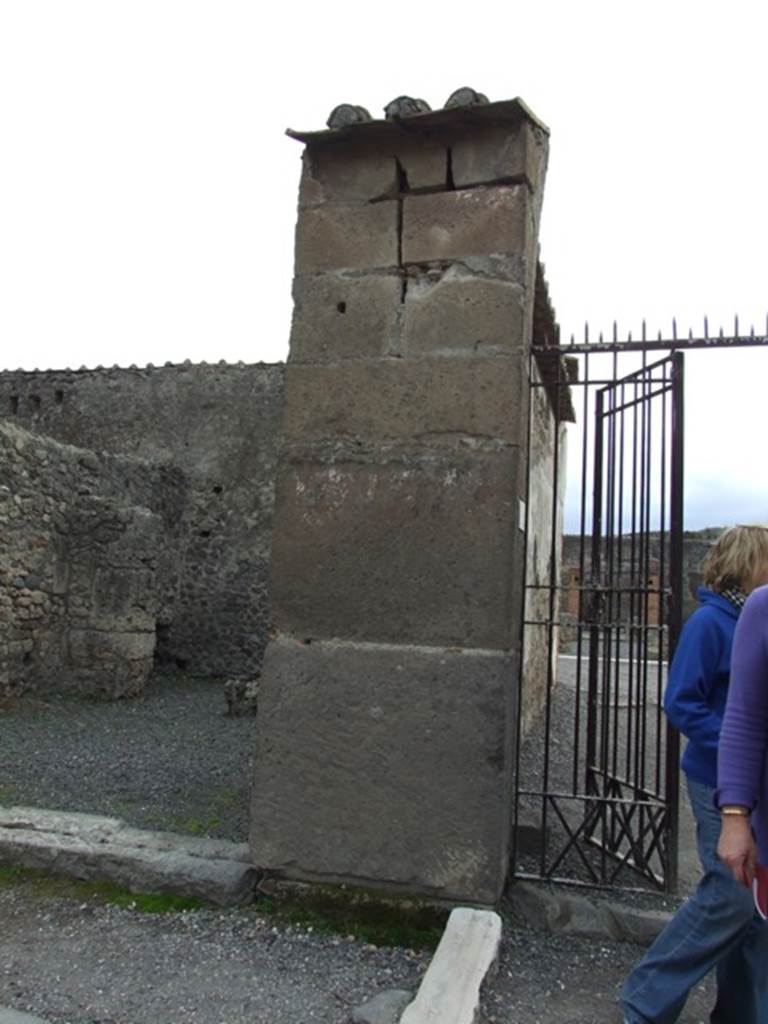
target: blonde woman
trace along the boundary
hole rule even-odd
[[[768,526],[736,526],[724,532],[711,548],[703,564],[704,586],[699,591],[700,606],[686,622],[671,663],[664,705],[669,720],[688,740],[682,763],[697,828],[697,846],[704,873],[694,893],[683,905],[624,983],[619,999],[626,1024],[674,1024],[678,1019],[691,988],[714,967],[717,974],[717,1000],[710,1016],[710,1024],[768,1024],[768,926],[756,915],[750,891],[738,883],[716,853],[722,819],[715,805],[718,746],[729,684],[734,630],[749,592],[768,581]]]

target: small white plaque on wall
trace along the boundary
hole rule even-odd
[[[521,499],[519,501],[519,529],[524,531],[526,527],[526,502]]]

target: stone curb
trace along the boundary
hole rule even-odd
[[[511,885],[504,900],[514,915],[528,926],[551,932],[631,942],[640,945],[650,945],[673,916],[670,912],[638,909],[615,901],[596,902],[569,892],[559,892],[526,882],[516,882]]]
[[[243,904],[253,899],[259,874],[251,863],[248,845],[213,839],[134,829],[119,818],[18,807],[0,807],[0,865],[37,868],[79,879],[107,880],[136,892],[163,892],[200,899],[222,906]],[[618,902],[595,902],[566,890],[559,891],[525,882],[515,882],[509,888],[504,901],[513,914],[527,926],[548,931],[631,942],[648,946],[673,916],[668,912],[637,909]]]
[[[452,911],[443,934],[414,1000],[408,1005],[400,1018],[400,1024],[427,1024],[438,1021],[442,1024],[473,1024],[479,1015],[481,986],[489,970],[497,964],[502,928],[501,918],[492,911],[459,907]]]
[[[222,906],[242,904],[252,899],[258,876],[250,860],[247,844],[133,829],[120,819],[86,814],[67,813],[20,807],[2,807],[0,811],[0,865],[36,868],[82,880],[107,880],[136,892],[162,892],[197,898]]]

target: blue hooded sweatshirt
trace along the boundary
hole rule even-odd
[[[714,788],[717,784],[717,749],[729,682],[733,637],[740,610],[724,596],[700,587],[698,594],[700,606],[685,623],[671,663],[664,701],[664,709],[671,723],[689,740],[681,764],[689,778]]]

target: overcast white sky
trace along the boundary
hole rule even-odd
[[[565,332],[609,326],[637,331],[642,318],[668,333],[671,317],[700,329],[703,315],[729,326],[735,313],[764,333],[767,305],[764,249],[768,235],[765,41],[768,34],[768,6],[763,2],[599,2],[595,0],[388,5],[345,2],[264,4],[223,0],[0,0],[0,366],[25,368],[215,360],[276,361],[287,356],[295,208],[301,146],[283,136],[285,127],[322,128],[331,107],[343,101],[365,105],[375,115],[398,93],[420,96],[438,108],[458,85],[471,85],[497,100],[521,96],[552,131],[541,243],[553,300]],[[762,458],[767,351],[688,357],[688,519],[691,526],[768,517]]]

